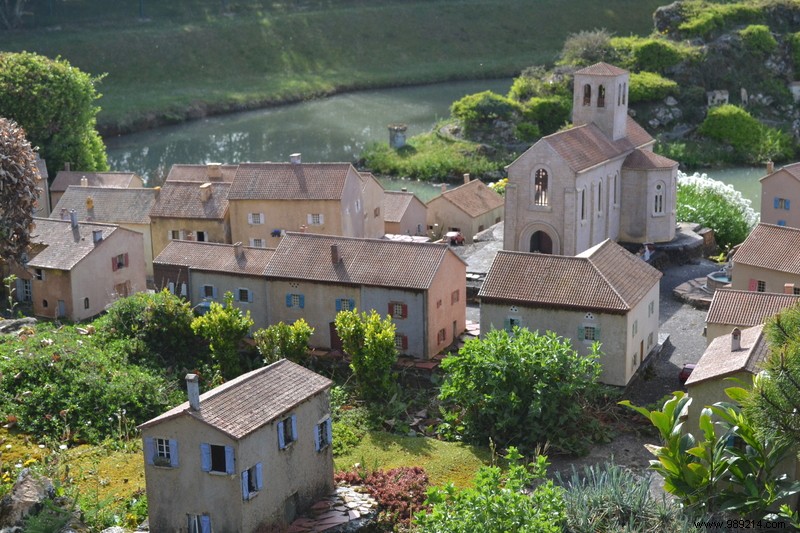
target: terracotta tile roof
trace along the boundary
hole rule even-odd
[[[82,177],[86,177],[88,186],[99,187],[108,187],[127,188],[132,186],[139,187],[141,182],[139,177],[135,173],[129,172],[85,172],[60,170],[56,176],[49,189],[56,192],[64,191],[71,185],[80,185]]]
[[[402,242],[387,240],[350,238],[289,232],[280,242],[265,272],[267,277],[387,287],[397,287],[420,290],[428,289],[446,254],[453,253],[446,244]],[[341,261],[335,265],[331,261],[332,245],[336,245]]]
[[[185,164],[174,164],[171,168],[165,182],[174,181],[185,181],[205,183],[206,182],[219,182],[230,183],[233,181],[238,165],[221,165],[220,168],[222,175],[221,179],[216,179],[209,177],[209,165]]]
[[[781,167],[782,168],[777,169],[772,173],[762,177],[759,181],[763,181],[768,178],[774,175],[783,171],[787,173],[791,176],[800,181],[800,162],[797,163],[795,163]]]
[[[329,388],[332,384],[331,380],[286,359],[244,374],[218,387],[200,395],[200,411],[190,410],[188,401],[138,426],[141,429],[155,426],[168,420],[181,416],[189,416],[221,431],[234,439],[238,440],[286,414],[303,402]]]
[[[202,202],[200,184],[196,182],[165,182],[150,213],[150,217],[209,219],[224,219],[228,209],[228,192],[231,187],[231,183],[221,183],[215,182],[210,184],[211,194],[208,200]]]
[[[411,203],[415,198],[414,193],[399,191],[384,191],[383,204],[384,220],[387,222],[393,222],[397,223],[401,222],[403,216]]]
[[[626,74],[628,74],[628,71],[604,62],[599,62],[575,72],[574,74],[587,75],[616,76]]]
[[[762,334],[763,325],[741,330],[740,343],[741,349],[732,352],[731,334],[722,335],[711,342],[700,359],[686,382],[687,387],[715,378],[722,378],[741,371],[746,371],[755,375],[759,370],[759,365],[765,358],[768,352],[768,345]]]
[[[593,309],[619,314],[623,314],[633,308],[661,278],[661,273],[611,240],[606,240],[576,257],[504,251],[499,251],[491,266],[478,296],[486,300],[496,299],[543,307],[574,309]]]
[[[235,251],[235,246],[231,244],[210,243],[172,240],[154,260],[154,264],[177,265],[195,270],[214,271],[234,274],[263,276],[267,265],[275,249],[245,247],[241,247],[241,256],[237,257]]]
[[[334,200],[341,199],[346,178],[349,171],[354,168],[348,163],[244,163],[239,165],[229,195],[229,200],[290,200],[301,199]]]
[[[443,192],[440,196],[449,201],[473,218],[480,216],[493,210],[504,206],[504,198],[500,195],[488,187],[479,180],[473,180],[458,187]]]
[[[748,265],[793,274],[800,274],[800,229],[790,227],[759,223],[735,252],[733,256],[734,270],[736,264]]]
[[[727,324],[745,327],[760,325],[764,323],[766,319],[783,310],[800,302],[800,295],[760,292],[726,289],[717,289],[714,293],[706,318],[706,323],[717,324]]]
[[[629,116],[627,120],[626,132],[627,138],[616,142],[619,143],[626,142],[635,148],[640,148],[646,145],[654,143],[655,139],[640,125],[635,120]]]
[[[358,176],[362,184],[362,191],[365,190],[371,184],[380,188],[383,189],[383,186],[371,172],[357,172],[357,176]]]
[[[678,162],[672,160],[654,153],[654,152],[647,150],[636,149],[627,156],[623,163],[623,168],[643,170],[672,168],[678,166]]]
[[[111,223],[150,224],[149,214],[155,202],[156,190],[151,188],[129,188],[91,187],[69,186],[53,209],[49,218],[54,219],[62,219],[61,210],[75,210],[79,220]],[[92,208],[88,209],[87,202],[88,197],[92,199]]]
[[[96,248],[93,239],[93,230],[100,230],[104,240],[116,231],[124,231],[114,225],[80,222],[77,228],[72,228],[69,221],[54,220],[41,218],[34,218],[35,228],[31,235],[31,243],[45,246],[35,256],[29,259],[28,266],[38,268],[49,268],[63,270],[70,270]]]

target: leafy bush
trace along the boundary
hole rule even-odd
[[[382,320],[379,314],[373,309],[370,313],[362,312],[360,316],[357,311],[341,311],[336,315],[335,326],[345,352],[352,357],[350,365],[358,384],[359,390],[365,400],[384,400],[391,398],[396,388],[396,383],[392,368],[399,354],[395,345],[395,325],[388,316]]]
[[[36,164],[36,157],[34,151],[23,130],[14,121],[3,118],[0,113],[0,185],[0,256],[8,261],[21,263],[30,243],[30,230],[37,200],[36,185],[40,177]],[[13,301],[9,292],[9,311],[13,311]]]
[[[315,331],[302,317],[290,325],[280,322],[255,332],[253,336],[258,351],[264,360],[264,364],[269,364],[284,358],[299,363],[304,362],[308,354],[308,341]]]
[[[491,126],[495,120],[510,121],[520,110],[520,104],[504,96],[488,91],[479,93],[465,96],[452,104],[450,109],[452,116],[461,121],[462,126],[467,133]]]
[[[800,32],[796,32],[791,34],[786,37],[790,45],[792,62],[793,66],[795,72],[800,72]]]
[[[558,97],[533,97],[524,104],[523,117],[525,120],[536,123],[541,135],[548,135],[556,132],[570,119],[572,108],[572,103],[569,99]]]
[[[773,36],[768,26],[764,25],[750,25],[738,32],[745,45],[751,51],[766,54],[770,54],[777,48],[778,44],[776,40]]]
[[[399,525],[403,529],[407,529],[412,517],[421,510],[426,497],[429,482],[427,474],[423,468],[416,466],[412,467],[400,467],[386,471],[382,470],[376,470],[369,472],[359,469],[335,473],[335,482],[356,486],[363,486],[372,497],[378,502],[379,508],[378,525],[390,530],[397,530]]]
[[[216,302],[211,302],[208,312],[195,318],[190,325],[194,333],[208,341],[215,368],[226,379],[234,378],[242,373],[238,350],[239,345],[246,335],[253,324],[249,311],[243,313],[240,308],[233,305],[233,295],[230,291],[224,294],[224,306]]]
[[[456,356],[447,357],[440,366],[445,373],[440,395],[450,426],[459,429],[470,440],[484,443],[491,439],[502,447],[513,445],[532,450],[538,445],[549,441],[556,449],[572,452],[584,452],[589,437],[584,431],[587,421],[582,404],[587,395],[596,389],[596,381],[600,371],[598,345],[594,345],[588,357],[578,354],[567,341],[550,332],[543,334],[517,328],[510,334],[503,330],[490,330],[483,339],[468,340]]]
[[[547,71],[544,66],[537,65],[526,68],[513,81],[507,97],[518,102],[525,102],[534,97],[545,97],[559,96],[571,101],[571,92],[568,85],[568,76],[555,76]]]
[[[786,134],[780,131],[763,125],[745,110],[737,106],[727,104],[710,109],[706,118],[699,128],[698,133],[704,136],[729,144],[734,150],[740,161],[750,163],[760,163],[767,159],[781,160],[791,157],[794,151],[792,139]]]
[[[661,100],[670,95],[674,95],[678,93],[678,85],[675,81],[665,78],[658,74],[650,72],[639,72],[630,74],[629,103],[635,103]]]
[[[758,3],[748,2],[720,3],[712,3],[704,1],[684,2],[683,11],[687,19],[679,25],[679,30],[691,36],[709,37],[713,32],[722,31],[733,26],[746,23],[755,23],[762,22],[764,14],[762,6]]]
[[[723,247],[730,247],[743,241],[757,222],[758,216],[750,206],[751,201],[746,199],[730,185],[714,180],[703,174],[687,175],[679,171],[678,176],[677,205],[677,219],[681,221],[694,222],[714,230],[717,243]]]
[[[694,49],[663,38],[624,37],[611,39],[611,44],[617,51],[622,60],[620,64],[627,68],[639,71],[662,73],[671,67],[685,60],[696,56]]]
[[[509,463],[508,473],[504,476],[499,466],[482,467],[475,476],[475,487],[457,491],[452,483],[442,488],[430,489],[426,502],[430,507],[427,513],[417,514],[415,521],[421,533],[471,533],[477,530],[487,533],[561,533],[566,514],[563,497],[564,491],[550,480],[544,480],[548,463],[546,457],[539,455],[530,466],[523,464],[521,456],[513,446],[505,457]],[[535,481],[535,488],[530,488]]]
[[[616,54],[614,48],[611,43],[611,33],[604,29],[596,29],[588,31],[582,31],[569,35],[564,43],[558,63],[563,65],[586,66],[602,61],[609,62],[614,62],[616,58]]]

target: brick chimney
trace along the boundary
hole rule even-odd
[[[794,295],[795,284],[793,283],[788,283],[784,284],[784,291],[783,289],[784,294]]]
[[[205,183],[200,186],[200,198],[203,203],[209,200],[212,194],[211,183]]]
[[[70,219],[69,215],[68,210],[64,207],[62,207],[60,213],[60,219],[65,221]]]
[[[469,173],[465,173],[464,175],[463,173],[463,178],[464,184],[468,184],[470,181],[470,175]]]
[[[242,255],[243,251],[242,246],[242,242],[233,243],[235,256],[236,258],[240,258]]]
[[[741,330],[738,328],[733,328],[731,335],[731,352],[741,351]]]
[[[92,230],[93,242],[95,246],[99,244],[103,239],[103,234],[102,230]]]
[[[301,164],[301,153],[294,153],[290,155],[290,163],[293,164]]]
[[[767,174],[772,174],[774,171],[774,163],[772,160],[768,160],[766,164],[766,170]]]
[[[222,175],[221,163],[207,163],[207,176],[209,180],[216,181],[221,181],[223,176]]]
[[[191,373],[186,375],[187,389],[189,403],[192,410],[196,411],[200,411],[199,384],[199,380],[197,375]]]
[[[71,169],[71,163],[69,162],[65,162],[64,165],[64,170],[66,171],[70,171]]]
[[[332,244],[331,247],[331,260],[333,265],[336,265],[341,262],[341,258],[337,244]]]

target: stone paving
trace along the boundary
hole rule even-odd
[[[363,522],[373,518],[377,509],[377,502],[368,494],[359,492],[359,487],[337,486],[334,492],[311,506],[307,515],[297,519],[287,528],[287,533],[313,533],[325,531],[346,531],[341,527],[352,522],[359,522],[358,527],[362,526]]]

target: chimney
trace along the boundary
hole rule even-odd
[[[731,351],[734,352],[741,350],[741,330],[738,328],[733,328],[731,335]]]
[[[447,190],[447,185],[448,184],[444,183],[442,184],[441,185],[441,193],[445,193]]]
[[[331,247],[331,260],[333,265],[336,265],[341,262],[341,258],[339,252],[338,245],[336,244],[332,244]]]
[[[290,155],[290,160],[291,164],[301,164],[301,153],[294,153]]]
[[[73,209],[69,211],[69,215],[71,223],[72,228],[77,228],[78,226],[78,221],[77,214],[76,210]]]
[[[83,187],[88,187],[88,178],[87,180],[86,176],[82,176],[80,180],[80,186]]]
[[[222,175],[221,163],[207,163],[207,176],[209,180],[217,181],[221,181],[223,176]]]
[[[211,183],[205,183],[200,186],[200,198],[202,202],[208,201],[212,194]]]
[[[190,408],[195,411],[200,411],[199,384],[198,376],[195,374],[189,373],[191,374],[187,374],[185,378],[187,383],[187,390]]]
[[[242,246],[242,242],[238,242],[233,245],[234,247],[235,257],[240,258],[242,255],[243,251]]]
[[[470,174],[468,173],[464,173],[463,176],[464,184],[468,184],[470,181]]]
[[[86,201],[86,209],[89,210],[93,209],[94,205],[93,198],[92,196],[87,196]]]
[[[785,284],[784,285],[784,291],[783,289],[784,294],[793,295],[795,294],[794,290],[795,288],[795,284],[793,283],[787,283]]]
[[[67,209],[63,207],[62,206],[60,213],[60,219],[66,221],[64,220],[69,220],[69,214]]]
[[[66,171],[70,171],[71,169],[71,164],[69,162],[65,162],[64,165],[64,170]]]
[[[767,174],[770,174],[774,172],[774,163],[772,160],[768,160],[766,164],[766,170]]]
[[[154,192],[156,199],[158,198],[160,194],[161,188],[160,186],[155,186],[157,187],[153,187]]]
[[[401,191],[403,192],[407,192],[408,188],[407,190],[407,187],[401,187]]]
[[[100,243],[103,239],[103,237],[102,230],[92,230],[93,242],[96,245]]]

